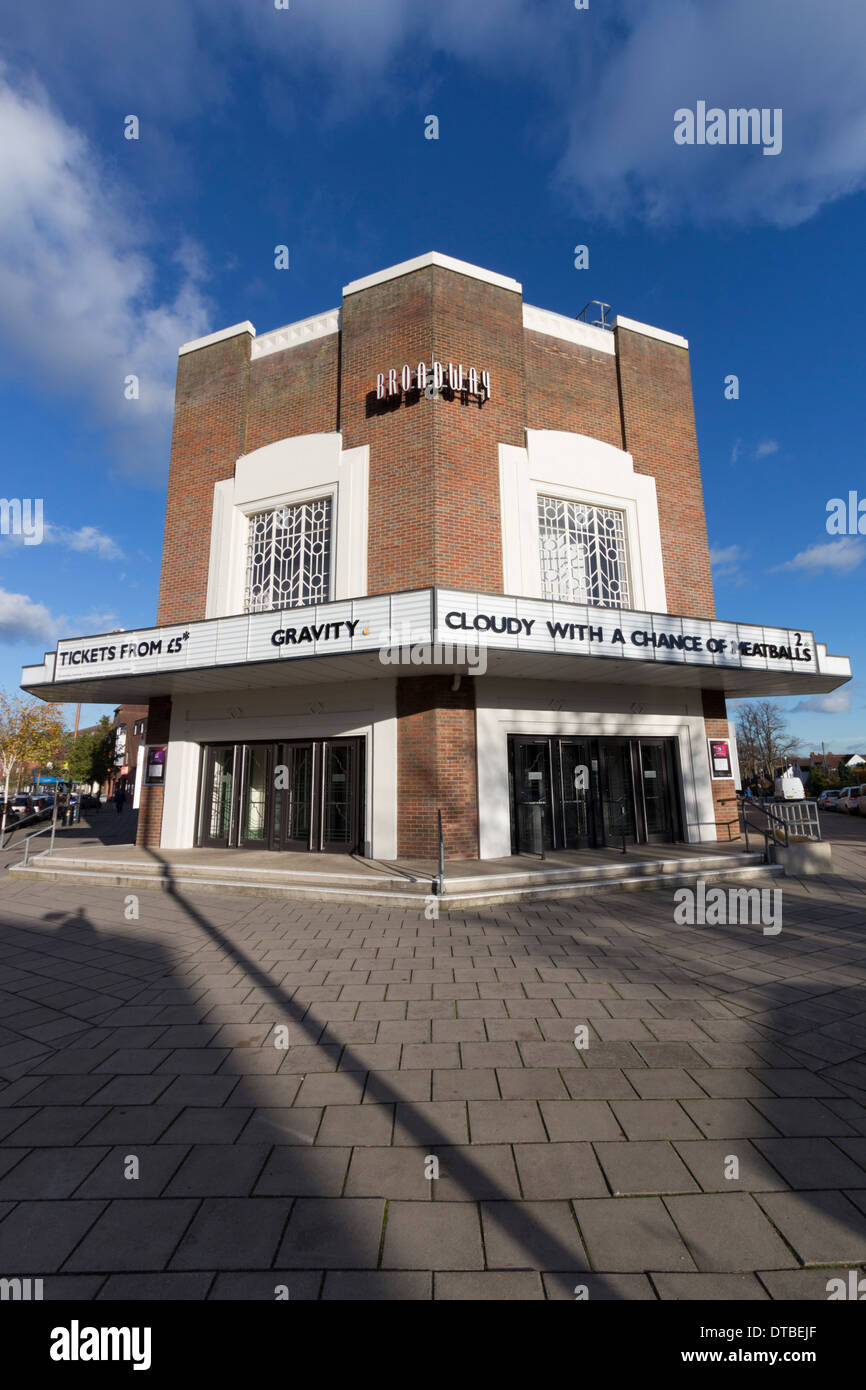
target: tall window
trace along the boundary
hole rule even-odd
[[[538,500],[539,535],[542,594],[543,598],[608,607],[628,607],[631,601],[624,511],[539,495]]]
[[[308,603],[327,601],[330,595],[331,498],[320,498],[312,501],[257,513],[249,517],[245,611],[254,612],[301,606]]]

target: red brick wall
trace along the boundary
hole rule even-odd
[[[157,848],[161,845],[161,834],[164,790],[162,785],[147,786],[143,781],[137,823],[136,842],[140,847]],[[171,697],[159,696],[151,699],[147,711],[146,743],[150,745],[168,744],[172,705]],[[171,755],[170,748],[167,753],[167,760]]]
[[[616,360],[614,354],[607,354],[528,329],[525,334],[526,372],[526,424],[528,429],[576,432],[597,438],[617,448],[623,447]]]
[[[464,675],[459,691],[452,691],[452,675],[430,675],[419,678],[399,678],[397,684],[398,752],[398,855],[409,858],[436,858],[438,851],[436,810],[442,810],[445,851],[447,859],[478,858],[478,821],[474,682]]]
[[[710,618],[715,616],[713,591],[687,350],[627,329],[615,329],[623,427],[624,448],[632,454],[636,471],[653,476],[656,482],[668,612]]]
[[[245,450],[247,387],[251,338],[247,331],[179,357],[157,624],[194,621],[205,618],[214,484],[233,476],[235,461]]]
[[[523,340],[521,299],[517,294],[438,267],[429,267],[350,295],[343,304],[341,415],[344,448],[370,445],[368,587],[371,594],[436,584],[499,592],[503,590],[498,443],[524,444]],[[420,399],[370,415],[368,403],[378,372],[435,360],[491,371],[492,397],[483,407],[458,401]]]
[[[716,823],[717,839],[721,841],[741,838],[740,833],[734,780],[711,781]],[[731,738],[727,715],[725,697],[720,691],[706,690],[701,692],[706,738]],[[705,754],[709,761],[709,748]]]
[[[255,360],[250,364],[247,428],[245,451],[249,452],[279,440],[307,434],[335,432],[338,428],[339,388],[339,333],[333,333],[323,338],[291,347]]]

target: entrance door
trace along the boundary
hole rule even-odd
[[[315,744],[311,743],[287,743],[278,747],[279,756],[275,790],[273,836],[274,847],[282,850],[309,851],[311,847],[311,834],[313,822]]]
[[[549,740],[523,737],[515,737],[513,741],[513,780],[516,815],[516,829],[517,851],[539,854],[554,847],[552,804],[552,787],[550,745]]]
[[[640,785],[642,790],[642,810],[646,842],[650,843],[671,842],[678,836],[678,818],[676,812],[675,780],[672,749],[669,740],[642,740],[639,744]]]
[[[587,848],[595,843],[592,783],[598,775],[593,772],[593,764],[589,742],[563,738],[556,741],[558,747],[560,767],[561,842],[563,847],[569,849]]]
[[[206,847],[223,848],[229,846],[231,829],[234,786],[235,745],[208,747],[202,783],[201,830],[201,844]]]
[[[626,843],[634,842],[636,838],[634,791],[630,742],[626,739],[606,738],[599,741],[600,750],[602,811],[603,838],[606,845],[621,845],[624,837]]]
[[[241,786],[238,844],[242,847],[270,849],[271,823],[274,794],[274,746],[267,744],[250,744],[243,747],[243,772]]]
[[[357,740],[328,741],[322,745],[322,783],[320,829],[320,847],[323,851],[349,853],[357,848],[359,840],[359,751]]]

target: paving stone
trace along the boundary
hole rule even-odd
[[[316,1139],[317,1144],[327,1146],[386,1145],[391,1143],[395,1107],[391,1105],[332,1105],[325,1108]],[[290,1111],[292,1116],[298,1112]],[[300,1142],[285,1140],[281,1142]]]
[[[360,1104],[366,1079],[366,1072],[356,1071],[314,1074],[304,1079],[297,1094],[295,1104],[308,1107],[350,1104]]]
[[[615,1196],[631,1196],[700,1191],[699,1186],[690,1173],[671,1144],[661,1141],[646,1141],[626,1143],[598,1143],[594,1146],[596,1156],[603,1169],[611,1190]]]
[[[333,1271],[326,1272],[322,1297],[326,1301],[417,1301],[430,1300],[433,1296],[433,1275],[427,1272],[407,1271]]]
[[[205,1198],[170,1262],[173,1270],[212,1270],[267,1267],[272,1261],[292,1206],[291,1199],[265,1197],[245,1198]],[[172,1199],[179,1204],[184,1199]]]
[[[484,1202],[481,1207],[487,1263],[492,1269],[520,1269],[580,1271],[588,1268],[585,1253],[569,1202],[563,1201],[533,1201],[511,1202]]]
[[[638,1197],[630,1198],[608,1197],[601,1200],[575,1201],[572,1205],[594,1268],[606,1273],[640,1272],[646,1269],[678,1270],[695,1269],[695,1264],[660,1197]]]
[[[692,1301],[716,1301],[723,1302],[745,1300],[766,1300],[768,1295],[754,1274],[701,1273],[652,1273],[651,1277],[661,1300]]]
[[[679,1103],[672,1100],[611,1101],[611,1110],[628,1138],[632,1140],[660,1139],[664,1140],[683,1139],[700,1137],[700,1131]],[[685,1101],[684,1106],[694,1103]]]
[[[866,1186],[866,1171],[827,1138],[784,1137],[756,1140],[756,1146],[780,1173],[790,1187],[797,1189],[827,1189],[831,1187]]]
[[[354,1148],[344,1193],[351,1197],[379,1197],[391,1200],[431,1201],[433,1193],[433,1182],[425,1176],[426,1156],[422,1148],[379,1147],[370,1146]]]
[[[635,1099],[637,1092],[623,1071],[616,1069],[597,1067],[590,1068],[573,1066],[560,1069],[568,1091],[572,1098],[580,1100],[589,1099]],[[642,1072],[646,1073],[649,1069],[644,1068]]]
[[[508,1145],[474,1143],[470,1145],[440,1146],[435,1151],[440,1162],[439,1177],[431,1186],[434,1200],[450,1202],[459,1200],[474,1201],[485,1199],[519,1199],[520,1193],[512,1148]]]
[[[276,1264],[283,1268],[347,1269],[374,1269],[377,1264],[385,1204],[381,1199],[346,1197],[336,1199],[300,1197],[293,1205],[290,1219],[276,1258]],[[420,1213],[429,1209],[422,1204],[411,1202],[406,1205],[411,1212]]]
[[[850,1125],[835,1114],[821,1100],[799,1097],[795,1099],[774,1098],[754,1101],[755,1106],[779,1132],[786,1135],[797,1136],[851,1135],[854,1131]]]
[[[685,1099],[682,1103],[683,1108],[707,1138],[749,1138],[775,1135],[779,1132],[767,1117],[753,1107],[760,1102],[745,1099],[725,1100],[709,1099],[703,1100]],[[672,1138],[684,1138],[689,1136],[673,1135]]]
[[[866,1258],[866,1217],[842,1192],[802,1192],[759,1194],[756,1199],[772,1221],[797,1253],[803,1263],[808,1265],[863,1262]],[[793,1263],[793,1261],[757,1260],[752,1268],[768,1268]]]
[[[601,1301],[656,1301],[657,1297],[650,1280],[644,1274],[612,1273],[599,1274],[582,1271],[570,1275],[565,1273],[544,1273],[542,1277],[547,1299],[596,1302]]]
[[[342,1193],[351,1152],[350,1148],[316,1147],[280,1144],[273,1149],[253,1189],[256,1196],[338,1196]]]
[[[197,1201],[138,1199],[111,1201],[67,1260],[64,1269],[73,1272],[132,1272],[140,1270],[160,1270],[164,1268],[197,1208]],[[104,1204],[79,1203],[86,1206]]]
[[[82,1105],[104,1087],[104,1078],[100,1076],[87,1076],[66,1075],[46,1078],[28,1095],[28,1105],[62,1106],[67,1107]]]
[[[213,1273],[162,1273],[155,1274],[113,1274],[106,1280],[97,1296],[99,1301],[133,1301],[143,1303],[154,1301],[204,1301],[214,1277]]]
[[[75,1190],[77,1198],[134,1199],[159,1196],[188,1151],[185,1145],[137,1145],[111,1149]],[[128,1159],[131,1154],[139,1160],[139,1175],[137,1179],[126,1178],[125,1173],[128,1169]],[[90,1149],[81,1149],[76,1152],[93,1154],[101,1151]]]
[[[829,1300],[830,1292],[837,1292],[831,1285],[832,1280],[842,1279],[847,1300],[851,1270],[843,1266],[833,1268],[758,1271],[756,1276],[774,1301],[807,1301]],[[866,1293],[866,1282],[859,1291],[858,1302]],[[854,1273],[858,1281],[863,1277],[863,1269],[857,1269]]]
[[[788,1186],[777,1170],[751,1141],[743,1139],[677,1141],[674,1146],[705,1192],[783,1190]],[[729,1178],[724,1175],[733,1169],[730,1160],[733,1156],[738,1162],[739,1178]]]
[[[499,1099],[500,1093],[495,1070],[490,1069],[475,1068],[467,1070],[433,1071],[433,1101]]]
[[[731,1273],[752,1271],[758,1268],[780,1268],[796,1266],[797,1262],[753,1198],[744,1193],[666,1197],[665,1202],[698,1268],[702,1270]],[[761,1194],[759,1201],[776,1202],[778,1194]]]
[[[707,1092],[681,1068],[644,1067],[646,1068],[629,1070],[625,1075],[630,1085],[642,1099],[655,1099],[697,1097],[704,1097]]]
[[[547,1138],[537,1105],[533,1101],[514,1100],[468,1102],[470,1129],[473,1143],[510,1143],[522,1141],[543,1141]],[[561,1103],[572,1107],[576,1102],[566,1101]]]
[[[552,1144],[516,1144],[514,1150],[523,1195],[527,1200],[542,1199],[568,1199],[577,1197],[608,1196],[608,1188],[590,1143],[559,1142]]]
[[[436,1273],[434,1277],[435,1297],[437,1301],[506,1301],[510,1302],[544,1300],[545,1292],[541,1277],[538,1273],[526,1271],[486,1271],[482,1272],[458,1272]]]
[[[15,1147],[50,1147],[80,1143],[109,1111],[93,1107],[53,1105],[39,1110],[13,1131]],[[7,1136],[3,1143],[12,1143],[12,1136]]]
[[[397,1201],[389,1203],[382,1259],[382,1269],[466,1270],[483,1268],[484,1261],[478,1212],[474,1203],[436,1201],[431,1204]]]
[[[236,1197],[248,1195],[253,1191],[270,1151],[267,1145],[236,1143],[232,1145],[219,1144],[213,1145],[202,1144],[193,1146],[165,1188],[165,1196]]]
[[[252,1113],[249,1109],[234,1108],[198,1107],[189,1106],[181,1112],[159,1137],[159,1142],[169,1144],[219,1143],[230,1144],[238,1139]],[[256,1142],[256,1136],[245,1131],[244,1142]],[[302,1115],[307,1112],[288,1112]],[[299,1119],[295,1124],[300,1127]],[[272,1138],[270,1142],[279,1142]]]
[[[318,1301],[323,1281],[323,1272],[291,1269],[219,1273],[213,1283],[208,1296],[209,1301],[277,1301],[277,1291],[287,1290],[289,1302]]]
[[[541,1101],[539,1105],[550,1141],[589,1141],[599,1139],[621,1139],[623,1132],[610,1106],[600,1101]]]
[[[663,1042],[645,1041],[636,1043],[637,1052],[648,1066],[662,1068],[685,1068],[691,1070],[704,1066],[703,1057],[687,1042]]]
[[[566,1099],[568,1095],[565,1085],[558,1071],[550,1068],[497,1068],[497,1074],[501,1094],[504,1100],[521,1099]]]
[[[57,1147],[40,1149],[15,1151],[9,1154],[13,1161],[10,1172],[0,1179],[0,1199],[12,1201],[69,1198],[108,1150],[95,1147]]]
[[[96,1298],[106,1279],[105,1274],[89,1275],[72,1275],[54,1274],[43,1278],[43,1301],[58,1301],[66,1303],[90,1301]]]
[[[838,1088],[824,1078],[806,1069],[761,1068],[756,1071],[757,1078],[772,1092],[781,1097],[805,1096],[810,1097],[835,1096],[840,1094]]]

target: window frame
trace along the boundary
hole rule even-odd
[[[631,528],[631,510],[626,499],[622,499],[623,505],[612,504],[606,501],[593,501],[576,493],[569,496],[564,488],[543,484],[535,489],[535,537],[541,599],[546,602],[574,603],[589,607],[633,611],[636,599]],[[619,602],[612,602],[591,592],[585,597],[546,593],[541,506],[548,502],[560,504],[567,512],[582,509],[594,513],[616,513],[621,520],[622,552],[619,563],[625,572],[619,583],[626,590]],[[601,576],[596,562],[595,573],[590,576],[597,585]]]
[[[261,612],[291,611],[333,601],[336,565],[337,511],[337,492],[335,487],[316,489],[304,494],[288,493],[276,498],[264,498],[248,504],[238,509],[243,517],[241,571],[241,612],[245,615]],[[282,509],[290,510],[312,506],[318,503],[329,503],[327,575],[327,586],[318,597],[311,596],[291,605],[277,603],[269,607],[259,608],[248,607],[250,534],[252,522],[256,517],[273,513]]]

